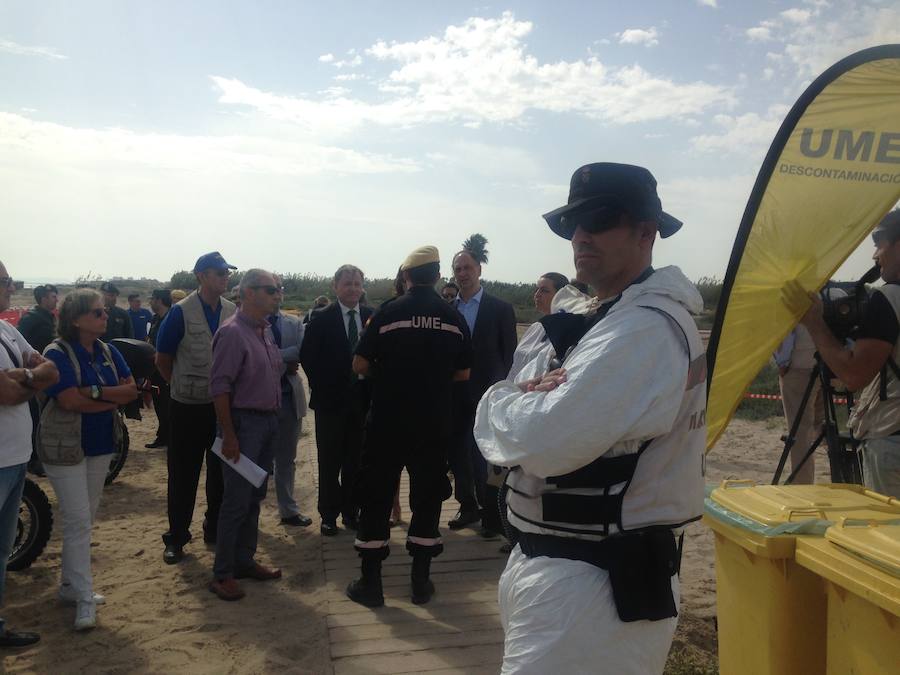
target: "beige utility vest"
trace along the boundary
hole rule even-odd
[[[889,436],[900,429],[900,383],[889,364],[863,389],[851,414],[848,425],[857,439],[878,438]],[[887,298],[900,322],[900,285],[886,284],[878,289]],[[900,364],[900,340],[894,346],[891,356],[895,363]],[[881,400],[881,382],[883,377],[887,378],[886,387],[886,400]]]
[[[183,404],[203,404],[210,403],[209,384],[212,355],[212,335],[198,293],[195,291],[176,304],[181,308],[184,322],[184,334],[176,352],[170,385],[170,394],[173,399]],[[221,306],[219,326],[236,312],[236,305],[225,298],[220,298]]]

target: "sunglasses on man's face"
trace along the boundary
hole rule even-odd
[[[283,288],[271,285],[255,285],[250,287],[251,289],[256,290],[263,290],[269,295],[274,295],[283,293]]]
[[[230,276],[232,270],[228,269],[216,269],[218,270],[213,270],[216,275],[220,277],[226,277]]]
[[[11,287],[15,287],[15,282],[13,278],[8,276],[0,277],[0,287],[4,288]]]
[[[585,232],[591,234],[597,234],[617,227],[621,221],[622,211],[614,207],[602,207],[599,209],[572,216],[563,216],[561,219],[561,226],[571,228],[572,233],[579,227]]]

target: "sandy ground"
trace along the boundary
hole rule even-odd
[[[238,603],[224,603],[207,591],[213,552],[201,543],[189,544],[185,561],[171,567],[163,564],[161,534],[166,528],[166,452],[143,448],[155,432],[155,416],[145,413],[144,422],[128,422],[132,437],[131,454],[119,479],[105,490],[94,535],[93,562],[96,590],[107,596],[107,604],[98,609],[98,629],[77,635],[72,629],[74,609],[59,604],[55,597],[60,563],[61,529],[58,522],[47,550],[30,569],[8,575],[5,614],[10,626],[41,632],[42,640],[35,648],[1,656],[4,672],[76,673],[190,672],[195,673],[330,673],[330,654],[323,612],[326,602],[318,523],[307,530],[280,526],[271,491],[261,515],[260,560],[282,567],[285,577],[273,583],[244,582],[248,597]],[[715,668],[715,593],[713,537],[702,524],[693,524],[687,533],[682,571],[682,614],[672,654],[704,668]],[[734,421],[707,461],[707,479],[714,484],[730,476],[769,482],[779,453],[782,428],[778,422]],[[313,435],[305,431],[298,456],[298,489],[304,513],[315,513],[309,457],[314,448]],[[204,506],[201,488],[194,528],[197,536]],[[821,481],[827,481],[827,461],[820,460],[817,469]],[[47,479],[37,479],[52,500],[56,501]],[[350,547],[351,536],[342,534]]]

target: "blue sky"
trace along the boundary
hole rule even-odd
[[[174,270],[189,268],[200,253],[218,249],[237,266],[327,274],[346,261],[360,265],[370,276],[391,276],[410,249],[431,242],[448,258],[472,231],[487,235],[492,258],[484,277],[508,281],[531,281],[545,271],[573,272],[569,245],[549,232],[539,215],[565,203],[570,173],[591,160],[644,164],[656,175],[665,209],[686,222],[681,233],[656,245],[655,264],[679,264],[690,277],[723,276],[736,229],[763,156],[786,111],[812,79],[833,62],[860,48],[900,40],[900,2],[690,0],[647,2],[519,2],[499,4],[384,2],[0,2],[0,221],[6,234],[1,257],[13,275],[28,279],[70,279],[85,273],[167,279]],[[845,266],[845,277],[868,267],[868,245]]]

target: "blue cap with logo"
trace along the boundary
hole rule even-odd
[[[194,274],[210,269],[217,270],[233,270],[238,268],[227,263],[223,257],[217,250],[203,255],[199,257],[193,269]]]

